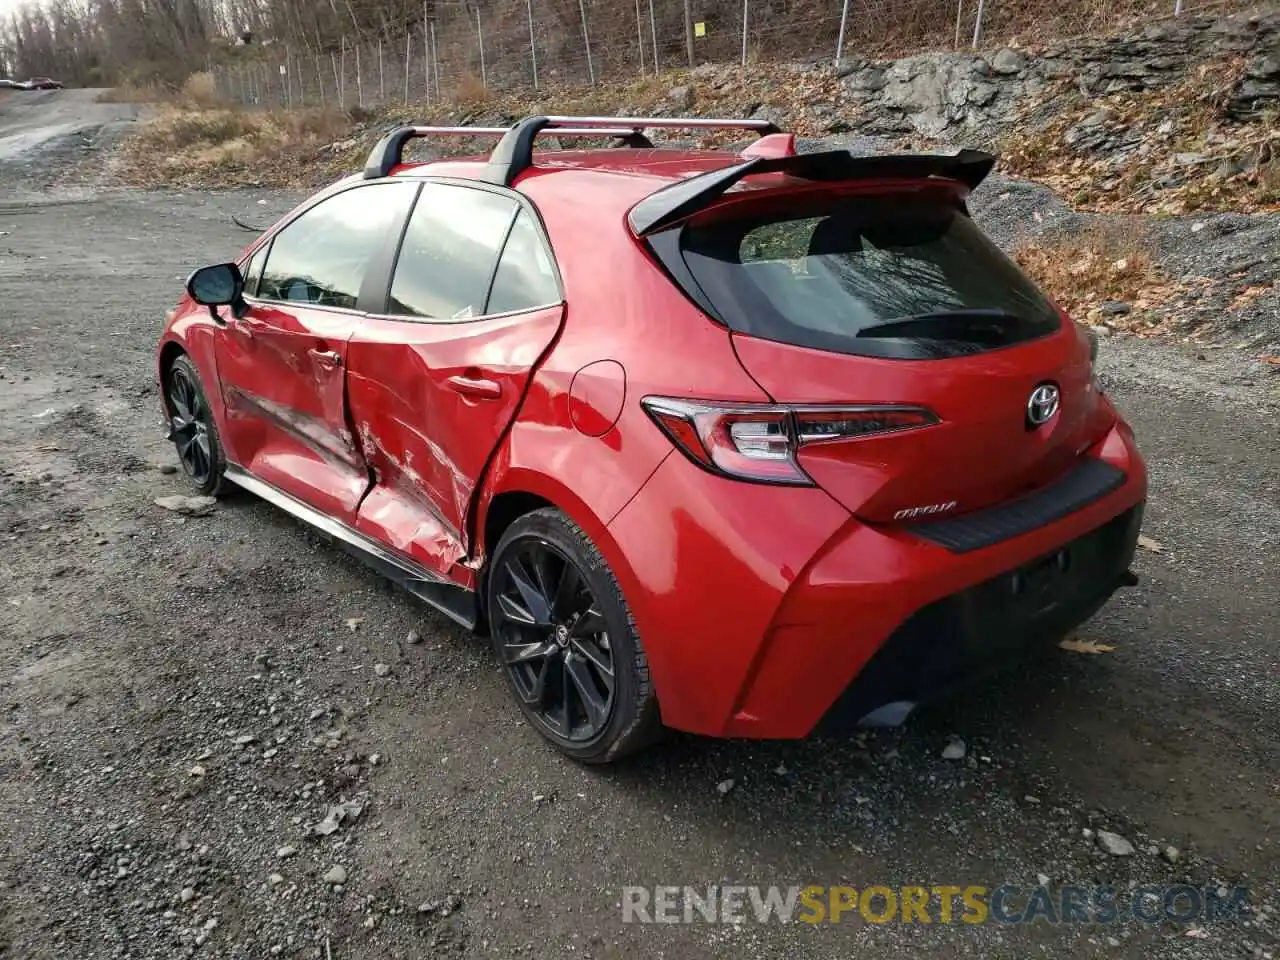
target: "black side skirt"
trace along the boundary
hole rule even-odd
[[[478,599],[475,592],[447,581],[414,561],[395,552],[344,523],[320,512],[271,484],[256,477],[237,465],[228,464],[225,471],[226,477],[237,485],[271,503],[329,537],[345,550],[360,559],[376,571],[469,630],[475,629],[478,619]]]

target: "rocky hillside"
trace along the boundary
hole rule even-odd
[[[962,53],[931,53],[889,62],[873,63],[854,61],[840,66],[844,98],[858,107],[859,126],[867,133],[914,133],[944,139],[985,137],[1027,117],[1030,104],[1045,118],[1060,109],[1061,99],[1074,93],[1086,99],[1154,92],[1178,86],[1193,76],[1204,82],[1201,67],[1241,60],[1222,104],[1226,115],[1244,121],[1280,104],[1280,14],[1217,18],[1201,17],[1155,22],[1128,36],[1067,41],[1036,49],[1004,48],[981,55]]]
[[[1225,17],[1198,16],[1153,23],[1124,36],[970,53],[929,53],[892,61],[773,65],[767,70],[708,65],[617,87],[542,89],[538,95],[488,96],[450,105],[430,104],[362,116],[171,107],[123,146],[113,168],[121,181],[131,184],[309,186],[358,168],[374,140],[389,126],[402,122],[501,125],[535,113],[738,116],[767,117],[800,134],[804,149],[838,146],[866,152],[984,147],[1000,154],[998,173],[982,191],[988,219],[999,238],[1069,309],[1106,331],[1227,340],[1268,358],[1280,351],[1280,13],[1273,11]],[[480,139],[416,143],[415,150],[474,152],[492,144]],[[704,138],[705,144],[726,143],[724,135]]]

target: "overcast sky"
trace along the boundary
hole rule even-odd
[[[24,0],[0,0],[0,15],[6,15],[10,13],[20,5]]]

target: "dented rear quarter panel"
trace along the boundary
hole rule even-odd
[[[650,394],[741,400],[768,399],[735,359],[728,331],[703,315],[676,289],[631,234],[624,219],[631,204],[648,191],[633,188],[634,196],[619,191],[616,184],[589,172],[561,170],[552,175],[529,174],[519,186],[539,207],[562,276],[567,304],[562,333],[535,374],[519,414],[493,462],[478,503],[476,529],[483,531],[493,498],[504,493],[530,493],[553,503],[584,529],[611,565],[643,628],[645,595],[608,526],[669,456],[681,456],[643,410],[639,400]],[[617,389],[595,389],[602,384],[574,385],[575,376],[614,378],[621,371],[621,411],[612,408]],[[597,436],[575,428],[576,423],[593,433],[592,425],[613,424]],[[603,407],[584,416],[593,403]]]

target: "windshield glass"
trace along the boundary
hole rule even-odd
[[[739,332],[798,345],[842,352],[887,355],[882,340],[905,341],[915,349],[893,349],[892,355],[944,356],[1006,346],[1051,333],[1059,328],[1059,316],[1047,298],[961,211],[934,198],[882,197],[826,200],[823,208],[734,218],[685,228],[681,241],[682,255],[694,279],[727,324]]]

